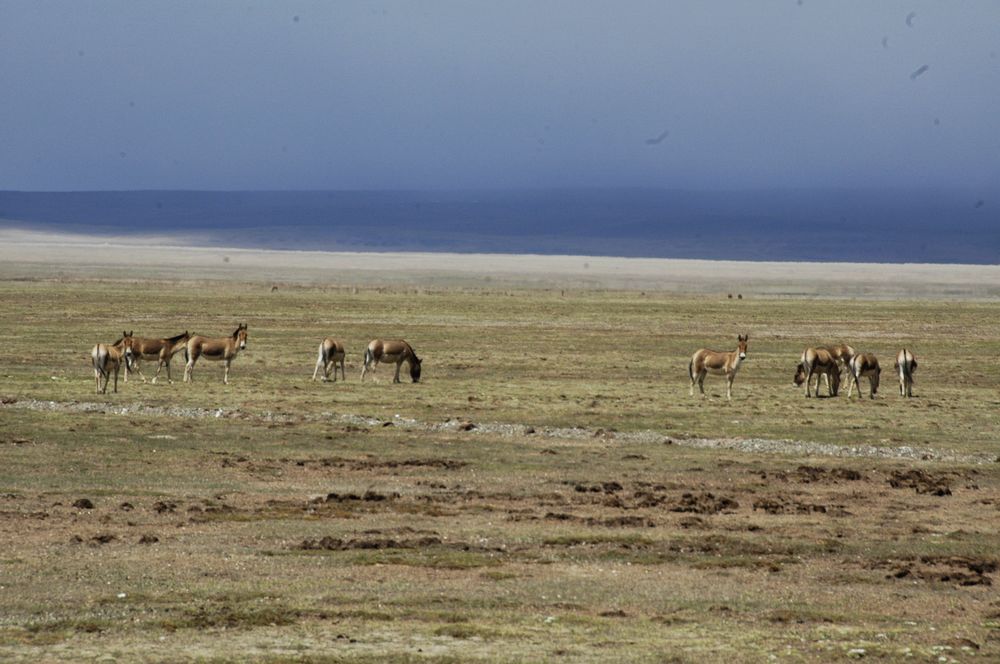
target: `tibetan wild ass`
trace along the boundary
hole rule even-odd
[[[895,364],[895,368],[898,374],[900,389],[900,395],[906,397],[912,397],[912,386],[914,382],[914,373],[917,368],[917,361],[913,353],[904,348],[897,353]]]
[[[849,345],[841,343],[841,344],[823,346],[841,366],[849,371],[849,367],[850,361],[856,353],[855,349]]]
[[[97,393],[106,393],[111,371],[114,373],[114,392],[117,393],[117,386],[120,367],[123,359],[127,365],[133,360],[133,338],[131,332],[123,332],[122,338],[110,345],[98,343],[92,350],[91,357],[95,374],[96,388]]]
[[[129,373],[134,372],[146,383],[146,378],[142,373],[140,367],[141,360],[157,360],[159,364],[151,383],[155,384],[161,369],[165,367],[167,371],[168,383],[172,383],[170,364],[172,357],[177,353],[185,349],[187,342],[190,338],[190,333],[186,332],[170,338],[155,339],[149,338],[133,338],[133,360],[130,367],[126,365],[125,380],[127,384]]]
[[[725,375],[727,380],[727,399],[731,400],[731,389],[736,373],[747,355],[748,335],[738,335],[738,348],[730,352],[719,352],[700,348],[693,356],[689,363],[690,395],[694,395],[694,385],[698,384],[701,394],[704,395],[704,389],[703,385],[705,377],[709,372],[715,375]]]
[[[821,380],[821,376],[826,376],[829,396],[833,397],[838,394],[840,383],[840,367],[833,355],[825,348],[807,348],[802,354],[793,380],[795,385],[799,386],[805,383],[805,396],[810,397],[810,385],[812,376],[816,375],[816,385],[815,394],[818,399]]]
[[[345,347],[343,342],[339,340],[328,337],[323,340],[319,346],[319,354],[313,376],[311,380],[315,381],[319,372],[322,367],[324,382],[328,381],[331,368],[333,369],[333,381],[336,382],[337,378],[337,367],[339,363],[341,378],[346,381],[344,372]]]
[[[239,324],[237,329],[228,337],[209,338],[197,335],[193,336],[188,340],[185,350],[187,362],[185,369],[184,382],[193,381],[193,369],[197,360],[203,356],[207,359],[215,361],[223,361],[225,365],[224,381],[227,385],[231,362],[240,350],[246,349],[247,335],[247,324]]]
[[[859,398],[862,398],[861,390],[859,381],[861,377],[868,377],[870,386],[870,398],[874,399],[879,386],[881,368],[875,355],[870,353],[862,353],[854,356],[851,361],[850,366],[851,373],[849,377],[849,384],[848,399],[852,394],[853,388],[857,387]]]
[[[403,340],[389,340],[375,339],[370,342],[365,350],[363,366],[361,377],[362,382],[370,368],[373,374],[376,366],[382,362],[395,363],[396,367],[393,382],[399,383],[400,368],[403,362],[409,363],[411,380],[415,383],[420,381],[422,359],[418,357],[409,343]]]

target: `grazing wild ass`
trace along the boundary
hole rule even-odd
[[[128,364],[133,360],[133,338],[131,332],[123,332],[122,338],[110,345],[98,343],[92,350],[91,357],[95,374],[96,388],[97,393],[106,393],[111,371],[114,373],[114,392],[117,393],[118,376],[122,359]]]
[[[859,398],[862,398],[861,389],[859,381],[861,377],[868,377],[870,386],[870,398],[874,399],[879,387],[881,369],[878,361],[875,355],[870,353],[862,353],[854,356],[850,363],[850,369],[848,398],[850,398],[854,387],[857,387]]]
[[[247,324],[239,324],[237,329],[228,337],[210,338],[198,335],[193,336],[188,340],[185,350],[185,355],[187,360],[184,377],[184,383],[193,380],[193,369],[197,360],[203,356],[207,359],[215,361],[223,361],[225,365],[224,381],[227,385],[231,362],[240,350],[246,349],[247,333]]]
[[[701,394],[704,395],[704,389],[703,385],[705,377],[709,372],[715,375],[725,375],[727,380],[727,399],[731,400],[731,389],[736,374],[747,354],[748,335],[738,335],[738,348],[730,352],[719,352],[700,348],[693,356],[689,363],[690,395],[694,396],[694,385],[698,384]]]
[[[895,364],[895,368],[898,374],[900,389],[900,395],[906,397],[912,397],[912,386],[914,382],[913,374],[917,368],[917,361],[914,355],[909,351],[904,348],[897,353]]]
[[[375,339],[370,342],[365,350],[363,366],[361,377],[362,382],[369,369],[374,373],[376,365],[382,362],[395,363],[396,367],[393,382],[399,383],[400,368],[403,362],[409,363],[411,380],[415,383],[420,381],[422,359],[418,357],[409,343],[403,340],[389,340]]]
[[[850,361],[856,353],[855,349],[849,345],[841,343],[840,344],[824,346],[823,348],[844,368],[849,370]]]
[[[322,367],[323,375],[322,381],[327,382],[329,378],[330,369],[333,368],[333,381],[337,382],[337,365],[339,364],[342,379],[346,380],[344,373],[344,369],[345,347],[342,341],[328,337],[323,340],[319,346],[319,354],[313,376],[311,380],[315,381],[320,370]]]
[[[829,395],[832,397],[838,395],[840,383],[840,366],[831,352],[826,348],[807,348],[802,354],[793,381],[797,387],[805,383],[805,396],[810,397],[810,385],[812,376],[816,375],[816,385],[815,394],[818,399],[820,387],[821,376],[826,376]]]
[[[127,384],[129,373],[134,372],[146,383],[146,378],[142,373],[140,367],[141,360],[158,360],[157,371],[152,380],[153,385],[157,382],[158,375],[164,366],[167,371],[168,383],[172,383],[170,364],[172,357],[177,353],[185,349],[187,342],[190,338],[190,333],[186,332],[170,338],[155,339],[149,338],[133,338],[133,359],[130,366],[126,365],[125,380]]]

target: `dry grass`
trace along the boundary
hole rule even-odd
[[[238,661],[759,661],[771,655],[793,661],[830,661],[857,649],[884,660],[1000,657],[1000,606],[993,585],[998,578],[1000,466],[870,458],[842,459],[690,448],[661,441],[696,436],[809,440],[839,445],[920,446],[979,455],[996,454],[1000,378],[980,359],[998,356],[996,302],[712,299],[635,292],[441,289],[347,289],[232,283],[217,285],[215,294],[135,279],[107,282],[0,281],[1,397],[19,402],[0,407],[0,658],[13,661],[76,660],[108,653],[124,659]],[[221,366],[200,362],[193,385],[128,383],[117,395],[95,396],[86,356],[94,341],[113,341],[124,327],[142,334],[225,333],[248,321],[249,349],[234,362],[230,386],[221,385]],[[913,401],[901,400],[887,371],[879,400],[805,399],[790,380],[804,345],[837,339],[877,353],[891,369],[891,353],[905,344],[921,359]],[[687,396],[686,359],[699,345],[726,347],[741,332],[750,332],[750,356],[727,404],[722,379],[708,378],[709,399]],[[378,369],[379,382],[358,383],[362,345],[374,336],[406,336],[424,359],[424,383],[391,385],[387,367]],[[331,385],[310,382],[318,340],[329,333],[348,341],[348,381]],[[554,437],[517,429],[501,433],[432,428],[448,420],[584,427],[603,434]],[[71,402],[172,408],[166,411],[79,412]],[[22,408],[28,398],[56,402],[49,412]],[[624,439],[627,431],[655,431],[649,443]],[[223,409],[218,419],[182,409]]]

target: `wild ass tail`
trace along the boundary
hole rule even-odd
[[[106,347],[102,345],[97,345],[92,352],[92,360],[94,369],[105,379],[108,375],[106,367],[109,352]]]

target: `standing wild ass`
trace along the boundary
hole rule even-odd
[[[897,353],[895,364],[895,368],[899,377],[900,395],[906,397],[912,397],[912,386],[914,382],[913,375],[918,366],[915,356],[909,351],[904,348]]]
[[[855,349],[852,346],[842,343],[841,344],[829,345],[823,347],[834,359],[846,369],[849,364],[851,359],[856,353]]]
[[[704,389],[703,385],[705,377],[709,372],[715,375],[725,375],[727,380],[727,399],[731,400],[731,389],[736,374],[747,354],[748,335],[738,335],[738,348],[730,352],[719,352],[706,349],[699,349],[693,356],[689,363],[690,395],[694,395],[694,385],[698,384],[701,394],[704,395]]]
[[[339,363],[341,378],[345,381],[344,369],[345,347],[343,342],[339,340],[328,337],[321,342],[319,349],[319,354],[313,376],[311,380],[315,381],[320,370],[322,367],[323,372],[323,376],[322,380],[325,382],[329,380],[330,369],[333,368],[333,381],[336,382],[337,378],[337,367]]]
[[[793,380],[795,385],[799,386],[805,383],[805,396],[810,397],[810,386],[812,375],[816,375],[816,385],[815,394],[819,399],[821,376],[826,376],[829,396],[836,396],[839,390],[840,382],[840,367],[833,355],[827,348],[807,348],[803,352]]]
[[[114,392],[117,393],[118,377],[121,363],[123,358],[127,365],[133,360],[133,338],[131,332],[123,332],[122,338],[110,345],[99,343],[92,349],[91,358],[95,374],[96,388],[97,393],[105,393],[110,379],[110,372],[114,372]]]
[[[412,381],[416,384],[420,380],[422,360],[418,357],[409,343],[404,340],[389,340],[375,339],[370,342],[365,350],[363,366],[361,377],[362,382],[369,369],[374,373],[376,365],[382,362],[392,362],[396,365],[393,383],[399,383],[400,368],[403,362],[408,362]]]
[[[125,382],[128,382],[129,373],[134,372],[146,383],[146,379],[140,368],[140,360],[158,360],[156,373],[151,381],[154,385],[157,381],[158,375],[164,366],[167,371],[168,383],[172,383],[170,368],[170,361],[175,354],[185,349],[187,342],[190,338],[190,333],[186,332],[170,338],[155,339],[149,338],[133,338],[133,360],[130,367],[126,365]]]
[[[878,361],[875,355],[870,353],[862,353],[854,356],[850,363],[850,369],[848,399],[850,399],[854,387],[857,387],[859,398],[862,398],[861,390],[859,381],[861,377],[868,377],[870,386],[870,398],[874,399],[879,387],[881,369]]]
[[[193,369],[196,362],[201,356],[214,361],[223,361],[225,365],[224,383],[228,385],[228,379],[231,363],[239,351],[246,348],[247,334],[247,324],[239,324],[237,329],[228,337],[210,338],[198,335],[193,336],[188,340],[185,350],[187,361],[184,377],[184,383],[193,380]]]

